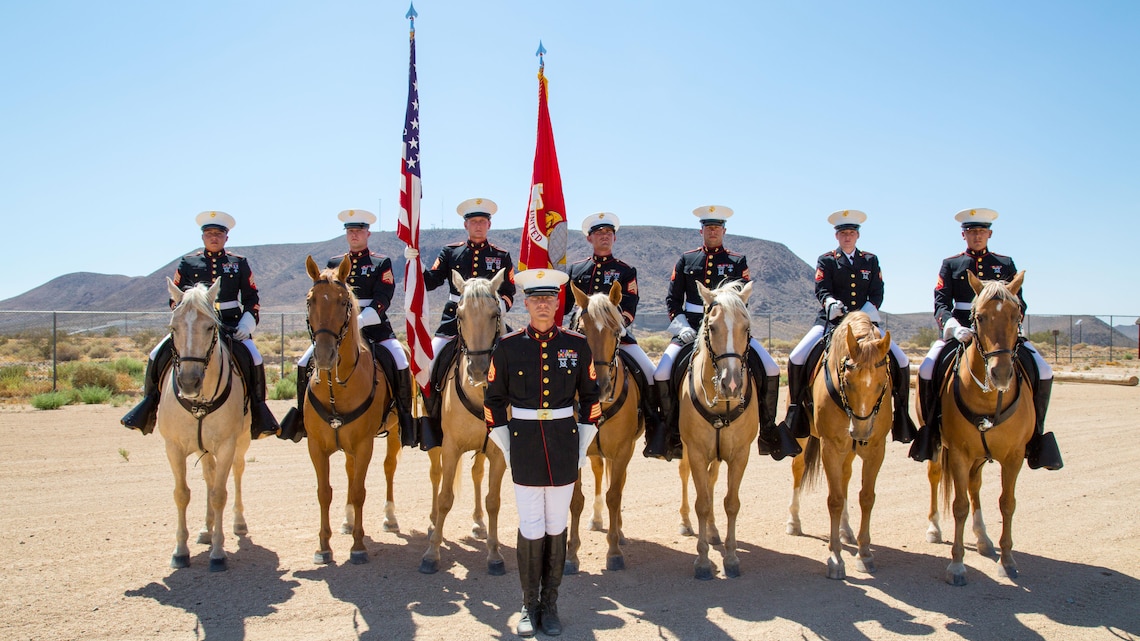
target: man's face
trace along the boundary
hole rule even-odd
[[[613,246],[616,236],[614,229],[609,227],[601,227],[591,232],[587,237],[588,242],[592,245],[595,255],[600,256],[608,256],[612,254]]]
[[[528,295],[524,302],[531,319],[531,324],[537,328],[541,329],[545,329],[553,324],[558,298],[552,295]]]
[[[473,242],[480,243],[486,241],[488,231],[491,226],[491,222],[490,218],[482,216],[475,216],[470,218],[466,218],[464,222],[464,228],[468,233],[469,239]]]
[[[722,246],[725,229],[723,225],[716,224],[702,225],[700,232],[705,246],[711,249],[715,249]]]
[[[855,249],[857,241],[860,235],[858,230],[851,229],[837,230],[835,236],[842,251],[847,254],[851,254]]]
[[[968,229],[962,231],[962,236],[967,243],[968,249],[975,252],[979,252],[987,249],[988,241],[992,234],[992,229],[977,227]]]
[[[204,247],[207,251],[214,252],[222,251],[228,238],[228,233],[222,229],[210,228],[202,231],[202,238]]]
[[[359,252],[365,250],[368,246],[368,240],[370,236],[370,230],[362,228],[348,228],[346,231],[346,238],[351,252]]]

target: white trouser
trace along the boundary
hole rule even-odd
[[[519,517],[519,530],[523,537],[529,540],[538,540],[547,535],[557,535],[566,530],[569,518],[569,510],[575,484],[559,486],[527,486],[514,484],[517,510]]]
[[[664,352],[654,373],[654,379],[660,381],[669,380],[672,370],[675,357],[682,347],[671,342]],[[749,344],[752,350],[758,354],[763,364],[767,376],[779,376],[780,370],[778,365],[757,339],[751,338]]]
[[[789,357],[789,363],[796,365],[804,365],[813,347],[822,339],[825,328],[821,325],[814,325],[805,335],[792,351]],[[890,345],[890,351],[894,356],[900,368],[909,367],[909,359],[893,339]]]
[[[931,381],[935,364],[938,357],[946,343],[942,339],[938,339],[933,344],[919,368],[919,377],[923,380]],[[1025,341],[1020,348],[1029,350],[1033,355],[1034,359],[1039,371],[1039,378],[1042,380],[1049,380],[1053,378],[1053,372],[1051,367],[1043,358],[1035,347],[1029,341]]]
[[[433,356],[429,370],[434,367],[435,361],[438,357],[444,345],[445,345],[456,338],[455,336],[433,336],[432,341]]]
[[[380,345],[384,346],[393,355],[397,370],[401,370],[406,369],[409,365],[405,352],[399,342],[396,339],[392,338],[381,341]],[[301,357],[297,360],[297,366],[301,368],[307,367],[314,351],[315,345],[311,344]]]
[[[651,372],[655,372],[656,367],[644,351],[637,343],[632,344],[619,344],[619,349],[628,354],[632,355],[648,379]]]
[[[254,366],[262,365],[263,360],[253,340],[251,339],[246,339],[240,342],[249,350]],[[171,338],[169,334],[161,340],[150,352],[148,358],[153,361],[161,345]]]

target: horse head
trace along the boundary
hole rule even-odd
[[[500,308],[498,291],[506,276],[505,270],[499,270],[491,280],[477,277],[465,280],[454,269],[451,274],[452,282],[460,294],[456,314],[461,355],[467,360],[465,374],[468,384],[477,387],[486,385],[491,352],[503,332],[504,322]]]
[[[216,280],[208,289],[203,282],[184,292],[167,277],[167,287],[175,306],[172,312],[170,331],[175,358],[174,373],[177,379],[179,395],[188,400],[196,400],[201,394],[207,369],[217,348],[218,338],[218,321],[213,309],[220,287],[220,280]]]
[[[347,284],[347,279],[351,270],[351,262],[347,253],[337,268],[321,270],[310,255],[306,260],[306,270],[313,283],[306,297],[308,327],[314,344],[313,362],[317,370],[330,371],[338,365],[340,349],[343,343],[357,350],[360,346],[360,335],[356,325],[356,320],[359,310],[355,295]]]
[[[864,443],[870,440],[883,403],[890,398],[891,385],[889,376],[888,355],[891,341],[889,331],[881,336],[867,315],[862,312],[853,312],[846,315],[836,330],[836,334],[829,357],[828,368],[836,373],[836,386],[845,411],[850,419],[848,430],[853,441]],[[883,414],[889,422],[892,412],[887,411]]]
[[[712,382],[716,398],[722,400],[742,400],[747,386],[747,369],[745,356],[750,340],[750,317],[746,304],[752,290],[751,281],[741,286],[737,280],[723,284],[711,291],[698,282],[698,290],[705,306],[704,319],[697,338],[698,350],[702,347],[706,351],[713,370]]]
[[[1021,271],[1008,283],[997,280],[980,281],[972,272],[968,272],[969,284],[976,294],[972,306],[971,315],[974,334],[974,345],[984,360],[987,381],[1000,392],[1008,392],[1015,381],[1014,361],[1013,357],[1018,345],[1019,328],[1022,318],[1022,310],[1018,294],[1023,283],[1025,272]]]
[[[608,294],[599,293],[588,295],[581,291],[575,284],[571,283],[571,290],[580,311],[577,322],[577,328],[586,338],[592,354],[597,376],[597,381],[602,400],[613,401],[618,355],[617,350],[621,334],[624,328],[624,320],[619,306],[622,299],[622,288],[620,282],[614,281]]]

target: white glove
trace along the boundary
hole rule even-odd
[[[510,437],[509,428],[506,424],[490,429],[489,436],[490,440],[498,446],[503,453],[509,468],[510,465]]]
[[[234,340],[242,341],[252,338],[252,333],[256,327],[256,321],[250,312],[245,312],[240,319],[233,334]]]
[[[966,344],[972,340],[973,332],[970,328],[962,326],[955,318],[951,317],[945,324],[943,330],[943,340],[950,340],[951,337],[957,340],[961,343]]]
[[[404,255],[407,260],[413,260],[419,257],[419,250],[409,245],[405,247],[404,251]]]
[[[844,315],[847,311],[844,305],[834,298],[828,297],[824,303],[824,307],[829,321],[830,320],[834,320]]]
[[[358,329],[362,329],[367,326],[376,325],[381,322],[378,314],[374,307],[366,307],[357,315],[357,321]]]
[[[578,468],[583,468],[587,465],[589,461],[587,453],[590,445],[593,441],[598,432],[598,428],[592,424],[584,424],[578,423],[579,450]]]
[[[690,342],[696,337],[696,331],[692,328],[684,314],[680,313],[673,319],[668,328],[670,332],[677,336],[682,342]]]

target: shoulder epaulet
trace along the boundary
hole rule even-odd
[[[630,265],[624,261],[615,257],[610,256],[612,257],[610,258],[615,262],[621,265],[623,265],[627,267],[630,267]]]
[[[868,252],[860,250],[863,255],[864,256],[868,258],[875,258],[875,254]]]
[[[966,251],[964,251],[949,257],[949,258],[945,259],[948,260],[958,258],[966,255]]]
[[[226,251],[226,255],[233,258],[241,260],[246,260],[245,256],[232,253],[228,251]]]
[[[574,262],[570,265],[575,265],[583,263],[591,262],[593,260],[590,258],[586,258]]]
[[[383,259],[387,257],[379,253],[369,250],[369,254],[371,257]]]
[[[726,253],[731,256],[743,256],[743,254],[739,252],[736,252],[731,250],[725,249],[725,253]]]
[[[347,254],[343,253],[341,254],[335,255],[331,257],[330,258],[328,262],[330,263],[335,262],[339,262],[343,260],[343,259]]]
[[[1003,258],[1007,259],[1011,257],[1004,255],[999,254],[992,252],[988,252],[995,257],[999,258]]]
[[[459,242],[455,242],[447,244],[446,247],[457,247],[466,245],[466,241],[457,241]]]
[[[689,254],[703,251],[703,247],[700,247],[684,252],[685,254]]]
[[[188,258],[195,257],[204,256],[205,253],[203,249],[198,251],[190,254],[185,255],[184,258]]]
[[[503,336],[501,340],[519,335],[524,333],[524,329],[517,329]]]
[[[585,340],[586,338],[584,335],[576,331],[568,329],[561,330],[567,335]]]
[[[489,247],[494,249],[498,251],[504,252],[509,254],[509,251],[503,249],[492,243],[488,241],[487,243]]]

